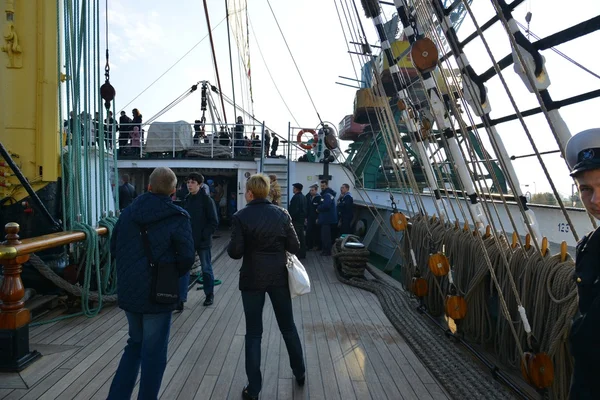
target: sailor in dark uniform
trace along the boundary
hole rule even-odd
[[[592,399],[600,399],[600,227],[581,239],[577,246],[576,253],[576,266],[574,276],[577,285],[579,298],[579,312],[574,320],[569,338],[572,356],[574,357],[574,369],[569,398],[573,400]],[[570,139],[566,148],[566,158],[578,187],[582,202],[587,211],[596,219],[600,219],[600,129],[591,129],[579,133]]]

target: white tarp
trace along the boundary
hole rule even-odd
[[[187,150],[192,147],[193,139],[193,130],[191,124],[184,121],[179,121],[175,122],[153,122],[148,129],[145,150],[147,152],[167,152]]]

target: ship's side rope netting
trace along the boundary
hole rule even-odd
[[[382,55],[392,67],[388,68],[394,90],[393,103],[379,73],[355,74],[357,80],[370,90],[374,99],[386,99],[383,103],[377,103],[367,115],[369,124],[376,127],[371,144],[376,151],[392,202],[392,214],[397,210],[387,173],[389,169],[400,187],[410,189],[410,200],[402,191],[405,209],[411,217],[411,227],[402,232],[402,280],[407,288],[415,277],[424,277],[428,284],[428,294],[420,299],[423,306],[434,316],[444,316],[446,296],[454,292],[466,300],[467,313],[457,326],[457,335],[479,344],[506,365],[521,368],[527,353],[547,353],[553,362],[555,374],[552,385],[544,394],[555,399],[566,399],[572,369],[567,340],[571,320],[577,309],[576,287],[571,277],[574,266],[573,260],[564,254],[551,256],[542,241],[535,215],[528,206],[509,156],[490,114],[491,109],[485,84],[492,74],[483,79],[470,65],[441,1],[396,0],[394,4],[403,29],[403,40],[414,43],[426,37],[453,56],[438,59],[439,74],[419,70],[416,82],[404,69],[389,46],[395,37],[388,37],[384,25],[386,18],[378,1],[362,0],[365,16],[375,23]],[[523,72],[520,76],[530,92],[536,95],[558,146],[562,149],[570,134],[557,110],[547,110],[539,93],[550,85],[542,59],[520,32],[512,32],[510,9],[503,0],[494,0],[493,5],[506,29],[513,50],[513,61]],[[362,54],[354,52],[371,71],[378,71],[380,62],[372,53],[357,9],[340,0],[336,7],[346,42],[357,44]],[[467,1],[462,1],[463,13],[470,16],[475,27],[477,40],[482,42],[491,60],[494,74],[499,78],[515,110],[515,114],[556,197],[558,193],[522,113],[518,109],[500,68]],[[377,293],[392,322],[406,312],[386,306],[380,292],[385,285],[378,281],[345,281]],[[451,267],[446,277],[434,276],[427,265],[431,255],[441,253],[448,257]],[[436,194],[433,203],[437,217],[431,218],[421,194],[424,186]],[[515,217],[501,188],[503,184],[512,191],[521,220]],[[579,237],[562,202],[558,197],[559,206],[576,241]],[[450,163],[460,174],[460,180],[448,179],[444,174]],[[404,336],[413,336],[410,326],[395,324]],[[478,194],[500,191],[499,202]],[[471,202],[456,201],[455,192],[467,193]],[[417,181],[413,170],[419,167],[425,183]],[[495,155],[485,151],[485,142],[491,143]],[[437,127],[437,137],[432,141],[432,121]],[[384,219],[379,212],[374,217],[379,227]],[[384,230],[395,244],[398,238]],[[480,118],[482,129],[478,129],[476,118]],[[437,378],[444,381],[443,371]],[[458,221],[468,222],[464,228]]]
[[[114,101],[107,100],[103,105],[101,95],[101,70],[105,72],[105,84],[109,85],[108,32],[106,27],[106,64],[102,66],[100,44],[101,14],[108,18],[108,10],[101,10],[100,1],[65,0],[57,13],[58,36],[64,41],[64,55],[59,49],[57,69],[68,77],[59,91],[60,132],[62,145],[61,154],[63,217],[63,229],[73,231],[79,231],[85,234],[84,241],[69,246],[69,254],[64,255],[64,259],[71,259],[76,271],[76,281],[68,281],[59,275],[36,254],[31,254],[30,263],[43,276],[72,296],[80,298],[81,312],[32,324],[50,323],[62,319],[80,315],[92,317],[100,312],[104,304],[116,302],[116,267],[110,253],[110,241],[117,219],[114,214],[118,200],[116,155],[115,139],[116,131],[115,115],[109,116],[109,112],[114,110]],[[108,233],[100,238],[95,227],[105,227]]]

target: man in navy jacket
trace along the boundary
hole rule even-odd
[[[341,193],[338,202],[337,208],[338,207],[340,234],[348,234],[352,233],[352,229],[353,209],[353,199],[349,191],[349,185],[345,183],[340,187]]]
[[[338,220],[335,197],[337,193],[330,188],[329,189],[327,181],[321,181],[321,195],[322,199],[321,204],[317,207],[318,217],[318,222],[321,227],[322,255],[327,256],[331,256],[332,240],[332,228],[337,224]]]
[[[116,257],[118,305],[125,311],[129,326],[129,338],[110,389],[108,399],[130,399],[141,366],[139,398],[150,399],[157,398],[167,361],[167,348],[169,336],[171,317],[175,304],[158,304],[151,301],[151,286],[152,278],[149,262],[144,249],[140,228],[146,226],[154,262],[176,264],[178,271],[190,270],[194,261],[194,247],[189,215],[185,210],[173,204],[170,196],[175,192],[177,179],[173,171],[165,167],[155,168],[150,177],[149,192],[142,195],[122,212],[112,234],[111,243],[111,254]]]
[[[187,186],[189,193],[185,200],[184,207],[186,211],[190,214],[195,249],[199,256],[202,270],[203,286],[205,294],[204,306],[209,306],[213,304],[214,300],[214,277],[211,258],[212,236],[218,227],[218,218],[215,203],[204,191],[200,189],[204,181],[204,177],[198,173],[190,173],[187,179]],[[187,286],[189,282],[189,273],[186,282],[184,277],[181,284],[180,293],[187,293]],[[183,295],[183,301],[187,300],[187,296]],[[182,303],[179,308],[182,309]]]

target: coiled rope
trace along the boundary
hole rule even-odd
[[[553,361],[555,374],[554,382],[548,393],[553,399],[567,399],[573,366],[568,346],[568,336],[572,319],[577,310],[577,290],[572,278],[574,263],[569,255],[562,263],[560,255],[551,256],[547,253],[544,257],[532,246],[527,249],[517,246],[513,249],[504,237],[489,237],[483,239],[484,249],[471,231],[446,226],[445,231],[438,231],[442,223],[430,225],[433,236],[429,239],[422,215],[411,219],[414,251],[418,254],[417,260],[422,274],[429,281],[430,293],[422,299],[427,308],[434,307],[431,315],[438,316],[443,314],[443,302],[438,301],[448,289],[448,277],[437,278],[428,270],[428,255],[441,247],[440,243],[444,242],[446,253],[453,266],[451,272],[453,282],[459,293],[465,297],[468,309],[466,317],[460,323],[460,333],[471,342],[486,345],[492,345],[498,359],[503,363],[512,367],[520,368],[524,350],[547,353]],[[409,250],[406,240],[403,244],[404,250],[404,266],[402,276],[404,286],[409,288],[415,269],[407,255]],[[512,278],[522,305],[531,317],[531,334],[526,333],[519,311],[519,300],[515,297]],[[491,279],[489,268],[483,260],[483,252],[487,252],[501,289],[500,294]],[[510,320],[501,312],[500,301],[504,301],[509,312]],[[504,262],[504,258],[508,259],[508,265]]]
[[[76,229],[85,233],[86,238],[82,245],[78,272],[83,271],[83,285],[69,283],[57,274],[36,254],[30,254],[30,263],[41,275],[50,280],[53,284],[74,296],[81,298],[81,312],[42,321],[34,322],[31,326],[51,323],[82,315],[89,317],[94,317],[100,312],[104,303],[113,303],[117,302],[116,287],[117,276],[115,263],[110,254],[110,241],[117,218],[112,216],[104,218],[99,222],[99,226],[107,227],[108,234],[103,238],[99,237],[95,228],[88,225],[79,223],[75,224]],[[92,279],[95,279],[95,287],[99,290],[91,291]],[[91,307],[91,303],[97,303],[96,307]]]

